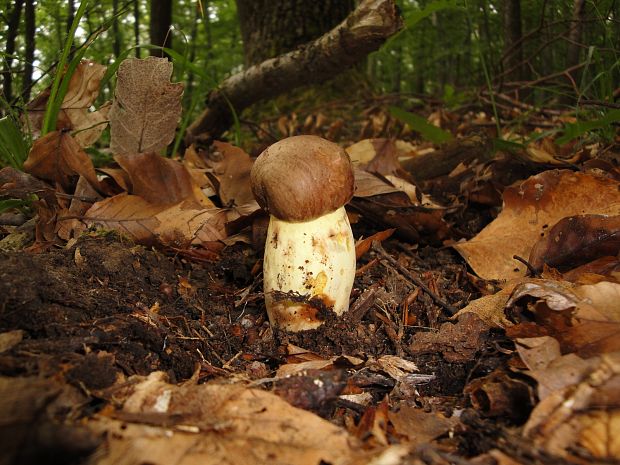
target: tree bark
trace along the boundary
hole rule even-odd
[[[151,0],[150,19],[150,38],[151,44],[167,48],[171,48],[172,44],[172,38],[170,32],[170,28],[172,24],[172,0]],[[162,51],[157,49],[151,49],[151,55],[156,56],[162,56]]]
[[[245,66],[247,67],[290,51],[300,45],[314,40],[340,23],[354,8],[354,0],[236,0],[238,15],[244,47]]]
[[[520,0],[504,0],[503,7],[504,46],[502,63],[506,79],[510,81],[519,81],[523,79],[523,56],[522,35],[521,4]]]
[[[8,30],[5,48],[6,55],[4,60],[5,64],[4,69],[2,73],[3,77],[3,97],[7,102],[11,103],[13,99],[12,88],[12,69],[13,55],[15,51],[15,44],[19,29],[21,13],[23,5],[23,0],[16,0],[14,7],[10,14],[9,19]]]
[[[585,14],[585,8],[586,4],[585,0],[574,0],[572,18],[568,37],[569,41],[567,53],[567,60],[566,67],[569,68],[578,64],[580,53],[582,48],[580,43],[583,29],[583,22]]]
[[[32,84],[33,67],[35,47],[36,43],[35,40],[35,8],[33,0],[25,0],[25,59],[24,74],[22,84],[22,97],[24,102],[28,102],[30,99]]]
[[[112,0],[113,18],[112,26],[113,40],[113,51],[116,58],[120,57],[121,49],[121,43],[122,41],[119,28],[118,15],[118,0]]]
[[[232,121],[231,105],[237,113],[260,100],[274,97],[285,91],[307,84],[315,83],[330,78],[363,59],[367,54],[379,48],[382,43],[402,26],[402,20],[392,0],[364,0],[341,24],[311,43],[278,57],[269,59],[229,78],[223,82],[221,86],[210,94],[207,100],[207,108],[202,114],[188,129],[186,136],[186,144],[198,141],[207,141],[220,135],[229,127]]]
[[[134,30],[134,35],[135,55],[137,59],[141,58],[141,50],[139,46],[140,44],[140,15],[139,0],[134,0],[133,2],[134,10],[133,8],[134,20],[133,28]]]

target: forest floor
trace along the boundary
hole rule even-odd
[[[573,313],[579,304],[563,307],[551,324],[535,314],[551,292],[524,291],[506,304],[514,285],[500,302],[454,316],[454,312],[486,296],[496,296],[507,281],[477,278],[471,264],[453,246],[460,240],[471,239],[499,216],[504,190],[537,175],[579,172],[618,183],[619,143],[556,146],[550,138],[534,143],[519,156],[491,149],[485,141],[494,128],[483,109],[455,113],[436,107],[430,118],[460,138],[439,149],[461,159],[418,181],[418,187],[444,208],[432,211],[375,196],[352,200],[350,211],[355,239],[394,229],[360,252],[349,313],[329,319],[320,329],[291,334],[272,327],[267,318],[262,290],[260,247],[241,240],[207,255],[191,254],[177,248],[138,245],[124,235],[108,230],[89,230],[72,240],[0,253],[0,447],[3,451],[0,464],[70,463],[125,464],[248,463],[341,464],[348,463],[475,464],[605,463],[618,458],[618,442],[609,431],[603,453],[585,441],[583,412],[609,415],[599,423],[617,429],[619,363],[617,342],[587,350],[551,330],[549,325],[580,326]],[[431,143],[418,143],[385,111],[386,101],[346,108],[346,115],[359,115],[344,122],[338,105],[321,113],[296,114],[248,126],[262,130],[245,148],[254,155],[275,138],[306,131],[337,140],[344,146],[364,139],[413,141],[419,154],[436,153]],[[527,337],[556,339],[562,347],[556,358],[577,354],[573,384],[558,380],[551,388],[528,351],[515,344]],[[588,283],[617,283],[617,238],[614,247],[597,251],[586,262],[607,257],[605,272],[600,267],[590,273],[606,277]],[[557,418],[557,408],[532,414],[551,393],[565,402],[578,390],[582,407]],[[598,406],[586,402],[583,382],[602,370],[599,360],[607,360],[607,378],[599,383]],[[568,282],[567,276],[546,268],[537,282]],[[605,328],[607,341],[620,337],[618,320],[609,317]],[[519,127],[528,132],[549,117],[540,114]],[[497,249],[514,241],[504,228]],[[584,264],[563,263],[562,274]],[[484,138],[471,152],[471,136]],[[390,208],[402,213],[396,220],[387,213]],[[508,225],[518,237],[520,224]],[[560,431],[558,424],[571,425],[570,431]],[[539,417],[554,420],[553,428]]]

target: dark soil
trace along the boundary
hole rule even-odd
[[[351,311],[343,318],[330,320],[319,329],[291,335],[271,328],[265,314],[258,253],[242,243],[225,249],[219,262],[195,263],[185,258],[129,243],[113,234],[81,237],[74,245],[37,254],[22,252],[0,255],[0,333],[22,329],[24,340],[0,355],[0,375],[56,378],[73,385],[90,397],[80,412],[87,415],[106,405],[97,393],[130,376],[164,370],[175,383],[197,375],[199,382],[236,373],[254,381],[272,377],[279,366],[287,362],[290,343],[322,356],[349,355],[364,359],[390,354],[417,362],[421,373],[435,375],[435,380],[418,385],[415,392],[393,392],[394,382],[390,377],[356,373],[343,361],[339,370],[323,373],[330,390],[298,399],[299,392],[309,392],[300,385],[280,382],[275,391],[295,404],[334,420],[334,400],[348,384],[370,391],[378,403],[391,391],[393,401],[400,396],[429,410],[449,412],[469,405],[463,389],[471,379],[489,374],[507,359],[496,347],[504,342],[501,334],[494,334],[483,328],[456,328],[450,342],[432,340],[449,317],[426,293],[418,291],[395,270],[375,260],[374,251],[362,259],[351,300]],[[395,240],[383,247],[450,304],[459,309],[480,295],[469,280],[464,262],[449,249],[410,249]],[[407,325],[402,324],[403,302],[407,302]],[[358,419],[362,411],[350,411]],[[274,383],[261,383],[268,388]]]

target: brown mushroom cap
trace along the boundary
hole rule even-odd
[[[346,204],[353,197],[354,187],[354,177],[351,162],[347,153],[338,145],[316,136],[302,135],[284,139],[270,146],[256,159],[251,172],[252,191],[259,205],[279,219],[294,222],[308,221],[334,211]]]

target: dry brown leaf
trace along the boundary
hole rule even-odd
[[[459,310],[451,319],[458,319],[462,314],[470,312],[475,314],[489,326],[494,327],[506,328],[513,324],[506,316],[504,310],[515,286],[524,280],[516,280],[506,284],[500,291],[494,294],[484,296],[478,299],[472,301],[465,307]]]
[[[151,204],[158,205],[170,205],[189,200],[195,201],[197,205],[205,207],[215,207],[210,199],[204,195],[185,166],[180,162],[160,156],[155,153],[126,154],[115,155],[114,159],[129,176],[131,188],[130,193],[141,197]]]
[[[516,286],[506,306],[517,306],[520,299],[533,297],[539,300],[528,307],[529,311],[533,311],[536,324],[528,323],[521,323],[507,329],[507,335],[516,338],[550,335],[558,340],[563,353],[574,352],[582,356],[590,356],[598,354],[620,351],[620,284],[603,281],[592,285],[575,286],[568,282],[549,280],[533,280]]]
[[[377,241],[381,242],[392,236],[392,235],[396,230],[393,228],[378,232],[364,239],[359,240],[355,245],[356,255],[356,259],[358,260],[365,254],[370,250],[373,241]]]
[[[66,116],[71,123],[71,127],[75,139],[81,147],[88,147],[98,140],[107,125],[107,119],[110,108],[109,103],[102,106],[96,111],[89,111],[99,94],[100,83],[106,71],[106,67],[88,60],[83,60],[77,67],[71,79],[61,107]]]
[[[59,213],[56,226],[56,231],[59,237],[64,240],[68,240],[72,237],[74,232],[82,231],[83,227],[80,219],[93,204],[102,198],[92,187],[84,177],[80,176],[75,189],[69,208]]]
[[[36,140],[33,145],[23,167],[25,171],[39,178],[59,183],[65,191],[69,192],[78,176],[82,176],[94,187],[98,189],[99,185],[92,161],[70,134],[64,131],[54,131]]]
[[[474,359],[476,354],[483,348],[488,337],[489,326],[475,315],[471,313],[464,313],[456,323],[443,323],[440,327],[438,332],[416,333],[409,347],[409,351],[414,354],[433,353],[441,353],[445,359],[450,362],[455,362],[468,361]]]
[[[528,258],[532,246],[556,223],[564,217],[585,214],[616,215],[620,214],[620,194],[615,181],[590,175],[563,170],[551,170],[532,177],[517,186],[507,188],[504,192],[504,208],[497,218],[472,239],[454,246],[479,276],[488,279],[510,279],[524,276],[525,266],[513,259],[514,255]]]
[[[544,370],[531,373],[545,389],[541,401],[535,408],[524,429],[524,434],[548,452],[564,457],[569,456],[575,451],[575,447],[583,449],[597,459],[613,462],[620,460],[620,445],[617,438],[620,434],[620,398],[618,394],[620,387],[620,351],[585,360],[571,354],[560,357],[547,366]]]
[[[23,340],[24,332],[23,330],[15,330],[11,331],[0,333],[0,354],[9,350],[18,344]]]
[[[355,440],[342,429],[311,413],[293,407],[272,393],[256,389],[248,389],[240,385],[213,384],[175,386],[164,382],[160,374],[154,372],[142,383],[133,388],[134,394],[124,401],[123,410],[113,415],[116,419],[101,418],[88,423],[91,428],[108,432],[107,443],[96,456],[95,464],[134,465],[149,463],[154,465],[225,464],[242,464],[289,463],[315,465],[322,462],[336,465],[354,462],[355,457],[362,458]]]
[[[123,61],[118,69],[115,96],[109,116],[111,131],[110,148],[114,154],[124,154],[153,152],[157,153],[163,149],[173,140],[181,112],[181,98],[183,91],[183,84],[170,82],[174,64],[165,58],[149,57],[145,59],[130,58]]]
[[[208,164],[213,170],[219,181],[219,190],[218,194],[223,205],[228,206],[237,206],[254,203],[254,197],[251,190],[250,173],[253,165],[253,161],[247,153],[240,148],[228,143],[219,141],[214,142],[216,160],[210,160]]]
[[[612,216],[590,215],[579,215],[564,218],[557,222],[546,235],[533,246],[528,260],[534,269],[541,271],[545,265],[562,270],[567,270],[594,260],[600,257],[617,255],[620,250],[620,215]]]
[[[131,237],[137,242],[148,244],[156,243],[181,247],[193,244],[221,240],[226,237],[225,227],[226,217],[226,210],[197,208],[192,202],[183,202],[169,206],[151,204],[142,198],[134,195],[121,194],[96,203],[85,213],[83,220],[87,225],[99,225],[105,228],[119,231]]]
[[[422,409],[413,407],[405,402],[401,402],[397,408],[389,411],[388,416],[390,421],[394,427],[395,433],[406,438],[415,445],[424,444],[428,443],[452,430],[460,422],[456,417],[447,418],[442,415],[437,413],[427,412]]]
[[[89,111],[99,94],[99,86],[107,67],[88,60],[82,60],[76,68],[71,78],[57,118],[57,124],[55,129],[71,129],[75,139],[81,147],[88,147],[98,140],[107,125],[107,119],[110,106],[105,104],[95,111]],[[51,89],[47,88],[28,104],[28,114],[29,124],[35,135],[39,134]]]
[[[401,192],[401,190],[375,175],[362,170],[358,168],[354,168],[354,173],[356,189],[354,195],[356,197],[369,197],[382,194]]]

